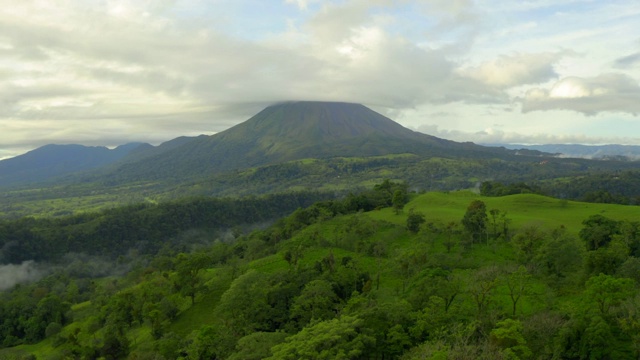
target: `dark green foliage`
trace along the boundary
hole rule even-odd
[[[173,284],[182,295],[190,297],[192,304],[195,303],[195,297],[201,290],[202,285],[199,276],[200,271],[212,265],[212,259],[204,253],[196,253],[188,255],[183,253],[177,255],[175,263],[176,277]]]
[[[596,250],[587,252],[586,257],[585,271],[589,275],[602,274],[613,275],[617,273],[619,267],[624,263],[628,256],[628,248],[620,241],[614,240],[605,247],[602,247]]]
[[[410,211],[406,221],[406,229],[415,234],[416,233],[421,230],[420,229],[421,225],[425,223],[426,221],[425,217],[422,213],[416,212],[412,209]]]
[[[612,169],[608,171],[596,171],[580,176],[573,177],[568,180],[566,179],[541,184],[544,193],[557,197],[573,199],[584,201],[595,202],[623,204],[640,204],[637,190],[640,185],[640,171],[635,170],[617,171]],[[605,162],[611,165],[615,165],[615,162]]]
[[[541,194],[541,190],[532,186],[526,184],[522,182],[509,184],[506,185],[499,182],[491,181],[486,181],[481,184],[480,191],[481,195],[486,196],[503,196],[517,194],[523,194],[530,193]]]
[[[629,336],[624,330],[630,327],[620,326],[630,319],[620,318],[624,312],[621,308],[637,291],[632,280],[616,278],[603,274],[589,278],[586,284],[586,289],[580,303],[573,310],[570,321],[566,322],[559,331],[557,337],[555,356],[563,358],[598,359],[632,359],[634,350],[630,349]]]
[[[610,240],[598,248],[587,252],[574,227],[547,230],[543,224],[513,229],[513,239],[500,230],[502,211],[488,211],[484,236],[465,252],[455,245],[472,237],[455,229],[461,223],[436,217],[416,234],[405,230],[404,218],[414,213],[393,215],[393,208],[364,213],[360,205],[376,208],[392,207],[396,183],[388,181],[364,193],[301,208],[267,228],[237,234],[214,244],[163,248],[154,258],[136,253],[115,260],[123,264],[138,256],[125,276],[92,279],[71,277],[71,272],[49,276],[33,284],[22,284],[0,295],[0,336],[4,346],[15,346],[49,336],[51,340],[25,349],[44,349],[51,358],[210,359],[298,358],[393,359],[458,359],[637,358],[640,349],[632,347],[640,341],[640,311],[637,285],[640,262],[633,254],[638,244],[638,225],[632,222],[619,222]],[[194,231],[180,235],[194,242],[210,232]],[[189,223],[197,212],[175,221]],[[124,216],[119,224],[128,228]],[[472,212],[484,206],[469,206]],[[456,219],[465,209],[457,209]]]
[[[476,270],[468,280],[467,291],[471,296],[475,304],[478,316],[485,316],[489,310],[493,303],[493,298],[498,284],[499,274],[499,269],[494,266],[488,266]]]
[[[440,268],[434,268],[423,272],[420,276],[410,287],[411,291],[408,300],[412,305],[415,310],[423,309],[433,303],[433,297],[441,298],[442,311],[447,312],[453,303],[463,290],[463,284],[459,276],[454,275],[451,271]]]
[[[517,258],[520,262],[528,265],[532,263],[540,248],[544,245],[548,238],[548,234],[536,226],[527,226],[522,229],[513,237],[512,242]]]
[[[465,230],[473,243],[477,243],[488,236],[487,231],[487,223],[488,219],[486,207],[486,204],[480,200],[473,200],[468,207],[466,212],[461,222]]]
[[[566,285],[566,279],[572,278],[577,279],[577,275],[581,274],[585,252],[585,245],[575,236],[567,234],[565,230],[561,228],[552,232],[534,254],[534,261],[543,273],[555,282],[557,281],[557,286]]]
[[[625,300],[634,295],[634,284],[631,279],[623,278],[615,278],[611,276],[600,274],[600,275],[592,277],[587,281],[584,300],[589,306],[597,310],[601,316],[607,316],[611,314],[612,309],[620,304]]]
[[[321,321],[331,319],[337,315],[339,308],[340,300],[333,290],[333,285],[329,282],[325,280],[315,280],[306,284],[299,296],[294,300],[290,310],[290,317],[297,322],[299,328],[302,328],[310,322],[314,320]]]
[[[105,336],[103,340],[103,344],[100,350],[100,355],[106,359],[113,360],[124,359],[128,355],[130,343],[123,328],[118,325],[113,325],[105,328]]]
[[[494,346],[498,347],[507,359],[528,359],[532,354],[523,335],[523,326],[520,321],[511,319],[506,319],[497,323],[495,328],[490,332],[490,341]]]
[[[583,221],[584,228],[580,232],[580,237],[586,244],[588,250],[596,250],[608,244],[613,238],[613,236],[619,233],[619,226],[618,222],[605,217],[601,215],[594,215]]]
[[[197,229],[223,230],[234,226],[247,225],[272,220],[298,208],[306,206],[327,196],[316,193],[288,193],[290,194],[273,195],[261,198],[253,197],[238,199],[197,198],[165,203],[157,205],[141,204],[114,209],[91,215],[80,215],[57,219],[40,219],[26,218],[14,221],[0,221],[0,234],[5,234],[0,240],[0,260],[6,263],[19,263],[26,260],[44,260],[55,261],[68,252],[80,252],[90,254],[116,257],[134,249],[140,254],[154,254],[169,242],[177,242],[176,246],[185,245],[178,243],[182,240],[178,235],[188,230]],[[318,209],[332,209],[332,202],[317,204]]]
[[[267,358],[272,355],[271,348],[281,343],[283,343],[288,334],[281,332],[255,332],[238,340],[236,347],[236,351],[227,360],[259,360]]]
[[[338,359],[346,360],[351,359],[364,359],[367,348],[375,343],[375,339],[367,334],[367,330],[363,325],[363,320],[356,317],[343,316],[339,318],[321,322],[306,327],[298,333],[287,338],[284,343],[275,346],[272,350],[273,356],[267,359],[287,360]]]

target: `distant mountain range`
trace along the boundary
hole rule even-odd
[[[105,147],[94,147],[79,145],[46,145],[16,157],[0,161],[0,185],[9,185],[19,183],[33,183],[73,173],[96,169],[117,162],[137,149],[151,145],[139,143],[131,143],[112,149]]]
[[[527,145],[519,144],[484,144],[487,146],[498,146],[516,150],[521,149],[533,150],[538,151],[555,154],[559,156],[576,158],[599,159],[610,159],[614,158],[618,159],[622,157],[632,160],[640,160],[640,146],[630,145],[619,145],[615,144],[601,145],[562,144]]]

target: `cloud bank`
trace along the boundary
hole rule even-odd
[[[459,113],[457,132],[469,127],[484,129],[490,124],[471,113],[461,114],[460,106],[474,106],[478,113],[500,106],[509,110],[510,121],[503,123],[514,132],[526,132],[520,126],[533,112],[562,109],[565,127],[540,129],[541,131],[570,133],[584,122],[584,116],[602,113],[636,114],[638,107],[639,60],[635,35],[640,33],[639,10],[625,1],[583,2],[570,1],[517,3],[495,0],[426,1],[354,0],[341,1],[289,0],[278,2],[254,2],[219,0],[214,4],[192,0],[115,0],[50,2],[27,0],[0,7],[0,155],[4,157],[48,143],[76,143],[113,146],[132,141],[160,142],[182,135],[212,134],[239,123],[271,103],[289,100],[328,100],[358,102],[398,116],[405,125],[417,127],[428,121],[415,110],[445,106],[450,113]]]
[[[577,111],[589,116],[600,112],[613,111],[628,113],[635,115],[640,111],[640,85],[635,79],[623,74],[609,73],[590,78],[572,77],[564,78],[554,83],[551,89],[535,88],[528,91],[523,102],[523,112],[541,110],[560,109]]]

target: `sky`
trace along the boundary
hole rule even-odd
[[[640,144],[640,2],[633,0],[429,0],[422,1],[348,0],[333,1],[299,0],[0,0],[0,159],[11,157],[46,144],[77,144],[111,147],[131,142],[159,143],[184,135],[214,134],[246,120],[266,106],[282,101],[311,100],[361,103],[409,128],[451,140],[484,143],[567,143],[600,144]]]

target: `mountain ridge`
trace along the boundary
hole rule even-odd
[[[124,158],[130,153],[145,144],[135,142],[121,145],[113,149],[102,146],[88,146],[76,144],[48,144],[18,156],[0,161],[0,185],[12,185],[25,182],[37,182],[82,171],[95,169],[112,164]]]
[[[410,130],[388,118],[360,104],[337,102],[299,101],[281,103],[269,106],[247,120],[226,130],[210,136],[201,136],[158,155],[145,158],[143,162],[131,162],[121,165],[114,176],[123,179],[138,179],[183,178],[187,176],[199,176],[307,158],[327,158],[343,156],[347,157],[354,156],[363,157],[405,153],[427,156],[455,157],[460,156],[476,157],[516,156],[515,151],[486,147],[470,143],[459,143]]]
[[[156,146],[139,144],[116,158],[91,162],[87,160],[73,160],[78,166],[69,166],[63,155],[54,161],[43,161],[38,173],[30,173],[25,169],[9,174],[0,172],[0,185],[22,182],[34,182],[46,180],[56,176],[67,175],[64,182],[97,182],[112,185],[140,182],[159,182],[176,184],[196,181],[207,177],[249,168],[271,165],[308,158],[325,159],[340,157],[366,157],[399,154],[414,154],[425,158],[438,157],[453,159],[467,158],[480,159],[504,159],[527,162],[528,155],[541,156],[536,152],[526,152],[481,146],[470,142],[458,143],[411,130],[361,104],[340,102],[304,101],[294,101],[275,104],[267,107],[247,120],[219,133],[194,137],[179,137]],[[80,177],[74,177],[74,172],[85,171]],[[10,163],[0,160],[0,169]],[[33,154],[26,154],[19,159],[24,160]],[[109,152],[104,146],[100,151]],[[59,172],[56,166],[65,170]]]

